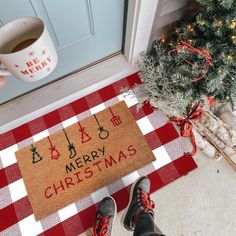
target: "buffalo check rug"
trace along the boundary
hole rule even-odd
[[[80,234],[93,225],[95,218],[96,208],[100,200],[105,196],[110,195],[116,200],[118,211],[124,209],[128,203],[130,186],[138,177],[146,175],[151,179],[151,192],[155,191],[196,168],[197,166],[190,154],[186,154],[188,150],[185,148],[181,138],[174,127],[169,121],[166,115],[160,110],[154,110],[148,102],[138,111],[136,105],[138,101],[135,96],[128,96],[121,92],[122,88],[131,88],[136,84],[140,84],[140,79],[136,73],[123,79],[53,111],[0,135],[0,227],[1,235],[67,235],[71,236]],[[131,173],[112,183],[101,188],[89,195],[63,208],[39,221],[36,222],[27,194],[15,155],[16,151],[84,119],[119,102],[124,101],[135,119],[140,129],[156,158],[153,162]]]

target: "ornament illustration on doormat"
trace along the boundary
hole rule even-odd
[[[80,122],[78,122],[79,127],[79,131],[81,134],[81,143],[85,143],[91,140],[91,138],[87,132],[85,131],[85,127],[82,126]]]
[[[65,130],[64,128],[63,130],[64,134],[68,143],[68,149],[70,153],[69,158],[71,159],[75,157],[76,155],[76,151],[75,147],[73,143],[71,143]]]
[[[113,126],[117,126],[121,124],[122,122],[120,118],[120,116],[116,115],[115,116],[110,106],[109,109],[109,110],[112,115],[111,121],[113,125]]]
[[[31,145],[31,149],[30,150],[32,153],[32,163],[34,164],[42,160],[43,159],[37,151],[37,149],[32,143]]]
[[[146,165],[155,160],[153,153],[143,135],[132,114],[124,101],[121,101],[110,108],[114,111],[115,116],[119,115],[116,120],[115,124],[121,123],[115,127],[111,121],[111,112],[108,108],[86,118],[79,124],[78,121],[70,126],[50,135],[50,139],[46,137],[33,144],[40,152],[43,157],[42,163],[35,166],[32,162],[32,155],[29,151],[30,147],[24,147],[16,153],[18,163],[27,188],[30,201],[36,220],[40,219],[79,199],[87,196],[93,192],[101,188]],[[60,153],[58,161],[51,160],[48,147],[52,147],[53,151],[55,145]],[[92,140],[86,143],[80,143],[90,139]],[[85,135],[85,131],[88,131],[88,136]],[[40,179],[40,181],[35,182],[36,179]],[[82,133],[84,135],[81,141]],[[37,154],[34,148],[35,156]],[[80,127],[81,131],[77,131]]]
[[[50,138],[49,135],[47,138],[49,142],[50,146],[49,149],[51,153],[51,158],[52,160],[56,160],[60,157],[60,153],[59,152],[54,145],[53,146]]]
[[[95,114],[93,115],[97,123],[99,132],[99,138],[102,139],[107,139],[109,135],[109,131],[103,128],[105,127],[101,126]]]

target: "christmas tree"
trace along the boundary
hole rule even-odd
[[[185,20],[183,19],[175,23],[173,34],[168,38],[162,38],[154,43],[153,48],[150,54],[143,57],[139,64],[140,68],[140,76],[143,82],[141,93],[138,94],[140,101],[149,100],[151,103],[165,111],[169,116],[182,116],[188,108],[192,106],[204,96],[210,97],[222,103],[231,103],[233,106],[236,99],[236,2],[233,0],[196,0],[197,6],[197,13],[190,19]]]

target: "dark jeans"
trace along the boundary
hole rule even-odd
[[[151,214],[146,212],[143,212],[140,217],[136,224],[133,236],[166,236],[164,235],[163,235],[159,228],[155,225],[154,220]]]

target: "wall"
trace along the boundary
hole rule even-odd
[[[163,27],[176,21],[182,17],[184,9],[186,5],[189,0],[159,0],[158,3],[156,12],[152,28],[152,30],[149,41],[149,48],[150,50],[153,41],[157,38],[158,38]]]

